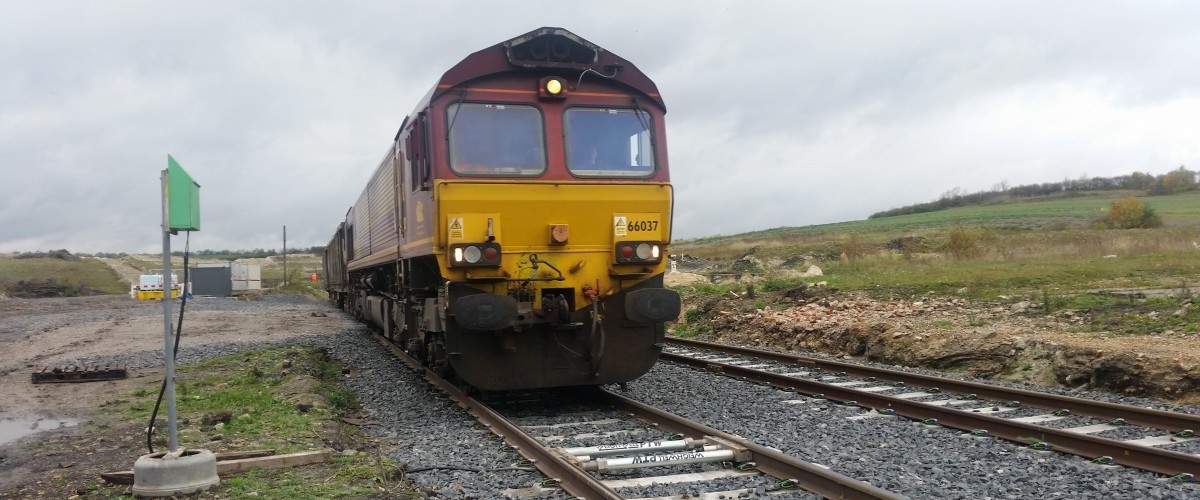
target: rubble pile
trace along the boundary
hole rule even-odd
[[[1005,306],[977,303],[965,298],[932,298],[925,300],[877,300],[865,296],[830,293],[818,287],[802,287],[803,295],[791,290],[781,293],[782,302],[747,310],[745,299],[721,299],[703,304],[704,318],[712,327],[707,339],[719,342],[864,358],[895,365],[947,369],[975,376],[1078,388],[1100,389],[1132,395],[1190,399],[1200,392],[1200,364],[1191,356],[1182,356],[1178,344],[1190,341],[1177,336],[1155,335],[1100,340],[1093,334],[1070,331],[1080,323],[1080,312],[1062,311],[1047,315],[1027,313],[1038,306],[1024,301]]]

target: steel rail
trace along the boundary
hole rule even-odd
[[[858,405],[876,409],[890,409],[898,415],[917,420],[936,419],[937,424],[966,431],[985,430],[993,436],[1027,445],[1037,443],[1050,445],[1051,449],[1081,456],[1088,459],[1110,456],[1119,464],[1171,476],[1183,473],[1200,475],[1200,456],[1159,449],[1045,427],[874,393],[742,367],[735,365],[667,353],[663,353],[661,359],[693,367],[719,371],[725,375],[811,395],[820,394],[829,399],[846,402],[853,401]]]
[[[834,499],[885,499],[890,500],[906,498],[862,482],[737,437],[601,389],[596,389],[599,399],[612,406],[658,426],[667,431],[699,437],[717,437],[744,447],[752,453],[758,470],[781,480],[794,480],[799,488]],[[622,499],[622,497],[576,464],[574,459],[547,446],[484,404],[469,396],[380,335],[376,334],[376,339],[416,372],[421,373],[427,381],[450,396],[454,402],[480,421],[491,431],[501,437],[520,454],[531,461],[539,471],[558,482],[557,486],[578,498]]]
[[[705,349],[756,357],[784,363],[796,363],[807,367],[830,371],[840,371],[860,376],[870,376],[958,393],[973,394],[981,398],[1004,401],[1013,400],[1025,405],[1052,410],[1066,409],[1075,415],[1084,415],[1107,419],[1122,418],[1128,424],[1150,427],[1171,432],[1186,430],[1200,431],[1200,415],[1196,415],[1137,407],[1018,389],[993,386],[972,382],[911,373],[901,371],[781,353],[759,349],[686,339],[669,338],[667,343],[699,349]]]
[[[667,431],[695,438],[716,437],[743,447],[750,451],[758,470],[779,479],[794,480],[799,488],[833,499],[899,499],[904,497],[869,484],[837,473],[778,451],[749,441],[741,437],[726,433],[605,390],[597,390],[601,398],[618,410],[630,413]]]
[[[557,481],[559,487],[577,498],[617,500],[623,498],[610,488],[565,457],[544,446],[535,438],[490,408],[467,395],[457,387],[423,366],[405,352],[376,334],[375,338],[415,371],[424,375],[425,379],[451,397],[453,401],[485,425],[492,432],[500,436],[521,455],[530,460],[536,468],[548,477]]]

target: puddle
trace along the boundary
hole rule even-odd
[[[78,420],[69,418],[52,418],[28,416],[7,416],[0,418],[0,445],[7,444],[29,435],[42,431],[74,426],[78,424]]]

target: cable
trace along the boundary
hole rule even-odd
[[[583,76],[590,72],[594,73],[604,78],[609,79],[614,78],[617,74],[622,68],[620,67],[612,67],[613,71],[612,75],[605,75],[593,69],[588,68],[581,72],[577,80],[577,82],[573,90],[577,90],[581,83]]]
[[[184,271],[184,277],[181,288],[181,302],[178,321],[176,329],[172,357],[176,358],[179,348],[179,343],[183,320],[184,312],[188,296],[187,285],[189,277],[189,271],[188,267],[190,244],[190,231],[186,231],[185,247],[183,263]],[[158,397],[150,418],[146,434],[146,445],[150,453],[154,453],[152,438],[156,419],[164,396],[167,383],[165,375]],[[171,286],[169,284],[164,287],[164,294],[169,294]],[[168,283],[169,276],[163,275],[164,283]]]

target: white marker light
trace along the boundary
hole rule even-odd
[[[454,258],[455,262],[462,262],[463,260],[463,249],[460,247],[454,249]]]
[[[658,259],[660,256],[660,249],[659,245],[653,245],[651,250],[651,254],[653,259]]]
[[[651,258],[651,245],[644,243],[637,245],[636,254],[639,260],[646,260]]]
[[[467,262],[473,264],[479,262],[482,255],[481,251],[478,247],[474,246],[468,246],[465,251],[465,258]]]

